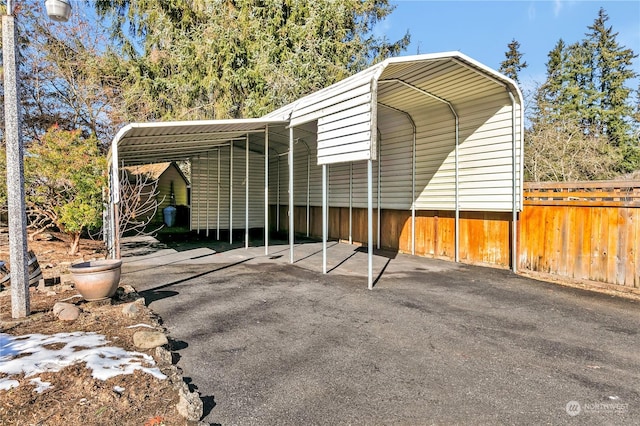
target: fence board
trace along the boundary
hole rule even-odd
[[[589,280],[636,289],[640,288],[640,251],[637,246],[640,239],[640,181],[626,182],[606,182],[524,184],[524,207],[519,217],[518,256],[518,269],[544,272],[572,278]],[[510,263],[510,213],[464,212],[460,216],[460,260],[466,263],[477,263],[507,268]],[[453,260],[455,247],[455,228],[454,211],[416,211],[415,247],[417,255]],[[393,210],[381,210],[381,247],[411,253],[411,211]],[[330,238],[348,239],[349,210],[344,208],[330,208]],[[353,242],[367,243],[367,209],[353,208]],[[311,210],[311,236],[321,237],[321,208],[314,206]],[[306,232],[306,209],[296,207],[296,232]],[[281,230],[287,231],[287,209],[284,205],[281,209]],[[374,211],[374,233],[377,223],[377,211]]]
[[[524,209],[520,216],[519,267],[533,271],[546,272],[579,279],[585,279],[634,288],[639,288],[639,264],[638,243],[640,236],[640,181],[602,181],[598,182],[559,183],[527,183],[524,187]]]

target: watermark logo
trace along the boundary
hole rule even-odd
[[[565,407],[565,410],[569,416],[573,417],[581,414],[622,414],[628,412],[629,405],[628,403],[614,402],[599,402],[585,403],[581,404],[580,402],[572,400],[567,403]],[[618,397],[609,397],[614,401],[618,399]]]
[[[582,409],[580,403],[577,401],[570,401],[566,404],[565,409],[568,415],[573,417],[576,416],[581,413]]]

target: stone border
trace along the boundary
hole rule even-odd
[[[178,413],[190,422],[195,422],[199,426],[208,426],[208,423],[201,421],[204,413],[204,405],[199,393],[191,390],[183,378],[181,369],[174,364],[174,355],[172,351],[165,327],[160,324],[158,317],[146,304],[144,297],[140,296],[132,286],[122,285],[114,297],[121,301],[133,301],[123,305],[123,314],[128,315],[136,315],[140,309],[146,310],[155,330],[160,330],[163,337],[155,336],[148,336],[147,342],[155,341],[151,348],[151,344],[141,347],[141,349],[155,349],[154,358],[162,373],[166,375],[171,384],[178,393],[179,401],[176,407]],[[154,333],[154,331],[138,331],[137,333]],[[134,334],[134,345],[137,340]]]

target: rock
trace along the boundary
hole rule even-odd
[[[74,321],[79,317],[80,313],[80,309],[73,305],[71,307],[67,307],[62,310],[58,315],[58,319],[61,321],[67,321],[69,322]]]
[[[74,289],[74,287],[70,284],[60,284],[59,286],[59,290],[60,292],[64,292],[69,291]]]
[[[142,306],[146,306],[146,302],[144,298],[145,297],[139,297],[133,302],[135,303]]]
[[[156,347],[156,351],[155,352],[156,358],[159,364],[164,365],[171,365],[173,362],[173,357],[172,353],[160,345],[159,347]]]
[[[198,421],[202,418],[203,414],[203,403],[198,394],[194,392],[185,392],[184,389],[179,389],[179,401],[176,406],[178,413],[190,421]]]
[[[53,312],[54,316],[58,317],[61,311],[68,308],[75,307],[75,305],[70,303],[64,302],[58,302],[54,304],[53,308]]]
[[[127,305],[126,303],[122,309],[122,312],[125,316],[130,317],[135,317],[140,311],[139,305],[135,303],[128,303]]]
[[[120,288],[122,288],[122,290],[124,293],[125,294],[136,293],[136,291],[132,286],[125,284],[124,284],[119,287]]]
[[[132,286],[124,284],[118,287],[116,293],[116,297],[117,299],[122,301],[133,300],[137,298],[138,296],[137,292],[135,290]]]
[[[168,377],[171,384],[177,389],[181,387],[184,382],[181,371],[174,365],[170,365],[162,370]],[[188,386],[187,389],[188,392]]]
[[[39,234],[34,236],[34,239],[37,241],[52,241],[54,238],[52,234],[48,233],[41,233]]]
[[[133,336],[134,345],[138,348],[143,349],[152,349],[164,345],[168,344],[168,340],[164,333],[155,331],[137,331]]]
[[[70,274],[62,274],[60,277],[60,283],[63,284],[69,283],[73,282],[73,276]]]

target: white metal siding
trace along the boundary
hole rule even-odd
[[[373,125],[372,119],[375,111],[372,107],[373,96],[371,92],[372,83],[371,78],[378,70],[374,67],[360,74],[355,78],[349,78],[340,83],[301,99],[292,109],[291,126],[296,126],[317,120],[318,125],[317,134],[317,165],[362,160],[372,158],[371,151],[372,147]]]
[[[383,208],[409,210],[412,204],[412,179],[413,129],[411,123],[406,115],[380,106],[378,121],[381,137],[379,162],[381,166],[381,202]]]
[[[416,166],[416,208],[423,210],[439,209],[448,210],[455,210],[455,120],[448,106],[441,104],[432,104],[431,108],[418,110],[413,115],[417,129]]]
[[[218,217],[218,190],[220,206],[219,213],[220,229],[229,229],[229,207],[230,182],[229,178],[230,156],[230,148],[227,146],[210,152],[208,161],[206,155],[192,159],[192,228],[205,230],[207,226],[211,230],[216,228]],[[250,151],[249,162],[250,167],[249,180],[249,228],[264,226],[264,159],[263,155]],[[244,142],[238,142],[234,144],[233,203],[233,229],[240,229],[245,227],[245,152]],[[220,184],[217,183],[218,171],[218,152],[220,156]]]
[[[458,110],[461,116],[460,127],[461,142],[459,152],[460,210],[471,210],[511,211],[513,207],[513,183],[512,176],[513,137],[512,105],[505,90],[503,93],[483,98],[482,102],[472,101],[459,105]],[[520,125],[516,121],[516,142],[520,136]],[[517,153],[519,153],[519,143],[516,143]],[[519,170],[518,163],[515,170]]]
[[[487,109],[477,108],[483,104],[473,103],[457,107],[460,117],[459,177],[460,210],[477,210],[510,211],[512,207],[512,196],[511,105],[498,96],[494,98]],[[417,128],[416,143],[416,208],[420,210],[455,210],[455,120],[449,108],[443,104],[430,104],[429,108],[421,108],[413,114]],[[381,207],[389,209],[411,209],[412,127],[405,115],[397,112],[387,112],[379,118],[381,138],[380,148],[381,174]],[[333,207],[349,207],[349,163],[329,165],[329,204]],[[307,151],[303,144],[297,143],[294,152],[294,177],[295,205],[306,206],[307,176]],[[353,162],[353,206],[363,208],[367,206],[366,161]],[[313,144],[311,149],[310,184],[310,205],[321,206],[321,166],[315,165]],[[280,159],[280,205],[288,205],[288,157],[283,155]],[[275,189],[277,185],[277,159],[272,156],[270,167],[270,204],[275,204]],[[374,206],[377,206],[377,183],[378,163],[373,161]]]

